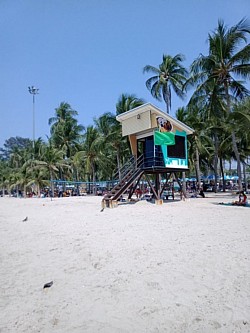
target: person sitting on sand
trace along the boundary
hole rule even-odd
[[[234,205],[241,206],[245,206],[247,203],[247,197],[245,193],[243,192],[245,191],[241,191],[240,193],[239,191],[239,200],[232,203]]]
[[[138,187],[135,191],[135,192],[137,199],[140,199],[142,195],[142,192],[140,188]]]
[[[203,198],[205,198],[205,196],[204,192],[202,188],[200,188],[199,193],[199,195]]]

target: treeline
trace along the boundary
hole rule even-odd
[[[200,54],[187,70],[183,65],[184,56],[179,53],[175,56],[163,55],[161,64],[157,67],[146,65],[142,71],[153,74],[146,81],[146,86],[156,100],[164,100],[166,105],[166,112],[170,113],[172,93],[183,99],[188,89],[192,89],[193,93],[187,105],[176,111],[176,117],[194,129],[194,134],[189,137],[189,159],[190,173],[196,176],[199,183],[201,173],[207,174],[210,169],[215,175],[215,186],[219,174],[223,176],[225,161],[236,161],[240,189],[247,167],[250,154],[250,93],[247,87],[250,76],[250,46],[248,39],[250,32],[250,23],[244,19],[231,28],[226,26],[221,20],[214,32],[208,35],[208,51],[207,55]],[[112,180],[115,171],[127,160],[131,153],[127,138],[122,138],[120,125],[116,120],[115,116],[145,103],[134,95],[122,94],[116,105],[116,113],[106,113],[93,120],[93,125],[86,127],[78,123],[77,117],[78,113],[67,103],[63,102],[56,108],[54,117],[49,119],[50,131],[50,136],[46,142],[40,139],[33,141],[19,137],[7,139],[4,146],[0,151],[0,187],[10,189],[18,186],[25,194],[28,187],[35,186],[39,195],[40,189],[45,186],[49,186],[50,179],[61,179],[89,181],[104,180]]]

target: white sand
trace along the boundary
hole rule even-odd
[[[101,197],[80,197],[49,199],[30,199],[0,198],[1,266],[0,333],[12,332],[77,333],[83,332],[100,333],[191,332],[207,333],[214,332],[250,332],[250,208],[221,206],[214,203],[222,201],[229,202],[232,198],[223,194],[216,195],[210,194],[210,198],[192,199],[185,202],[169,202],[161,206],[142,201],[135,204],[122,205],[117,208],[101,211]],[[43,284],[52,280],[54,284],[51,288],[43,289]],[[27,215],[29,221],[21,222]]]

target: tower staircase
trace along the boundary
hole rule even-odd
[[[115,178],[119,177],[120,181],[106,194],[102,200],[102,204],[103,208],[106,207],[113,207],[117,205],[118,200],[121,196],[123,194],[140,178],[144,172],[143,167],[143,155],[142,155],[137,159],[136,160],[135,156],[132,156],[128,162],[116,173]]]

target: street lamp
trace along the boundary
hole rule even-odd
[[[39,89],[38,89],[33,86],[29,87],[28,86],[29,93],[33,95],[33,147],[34,149],[35,141],[35,95],[38,94]]]

